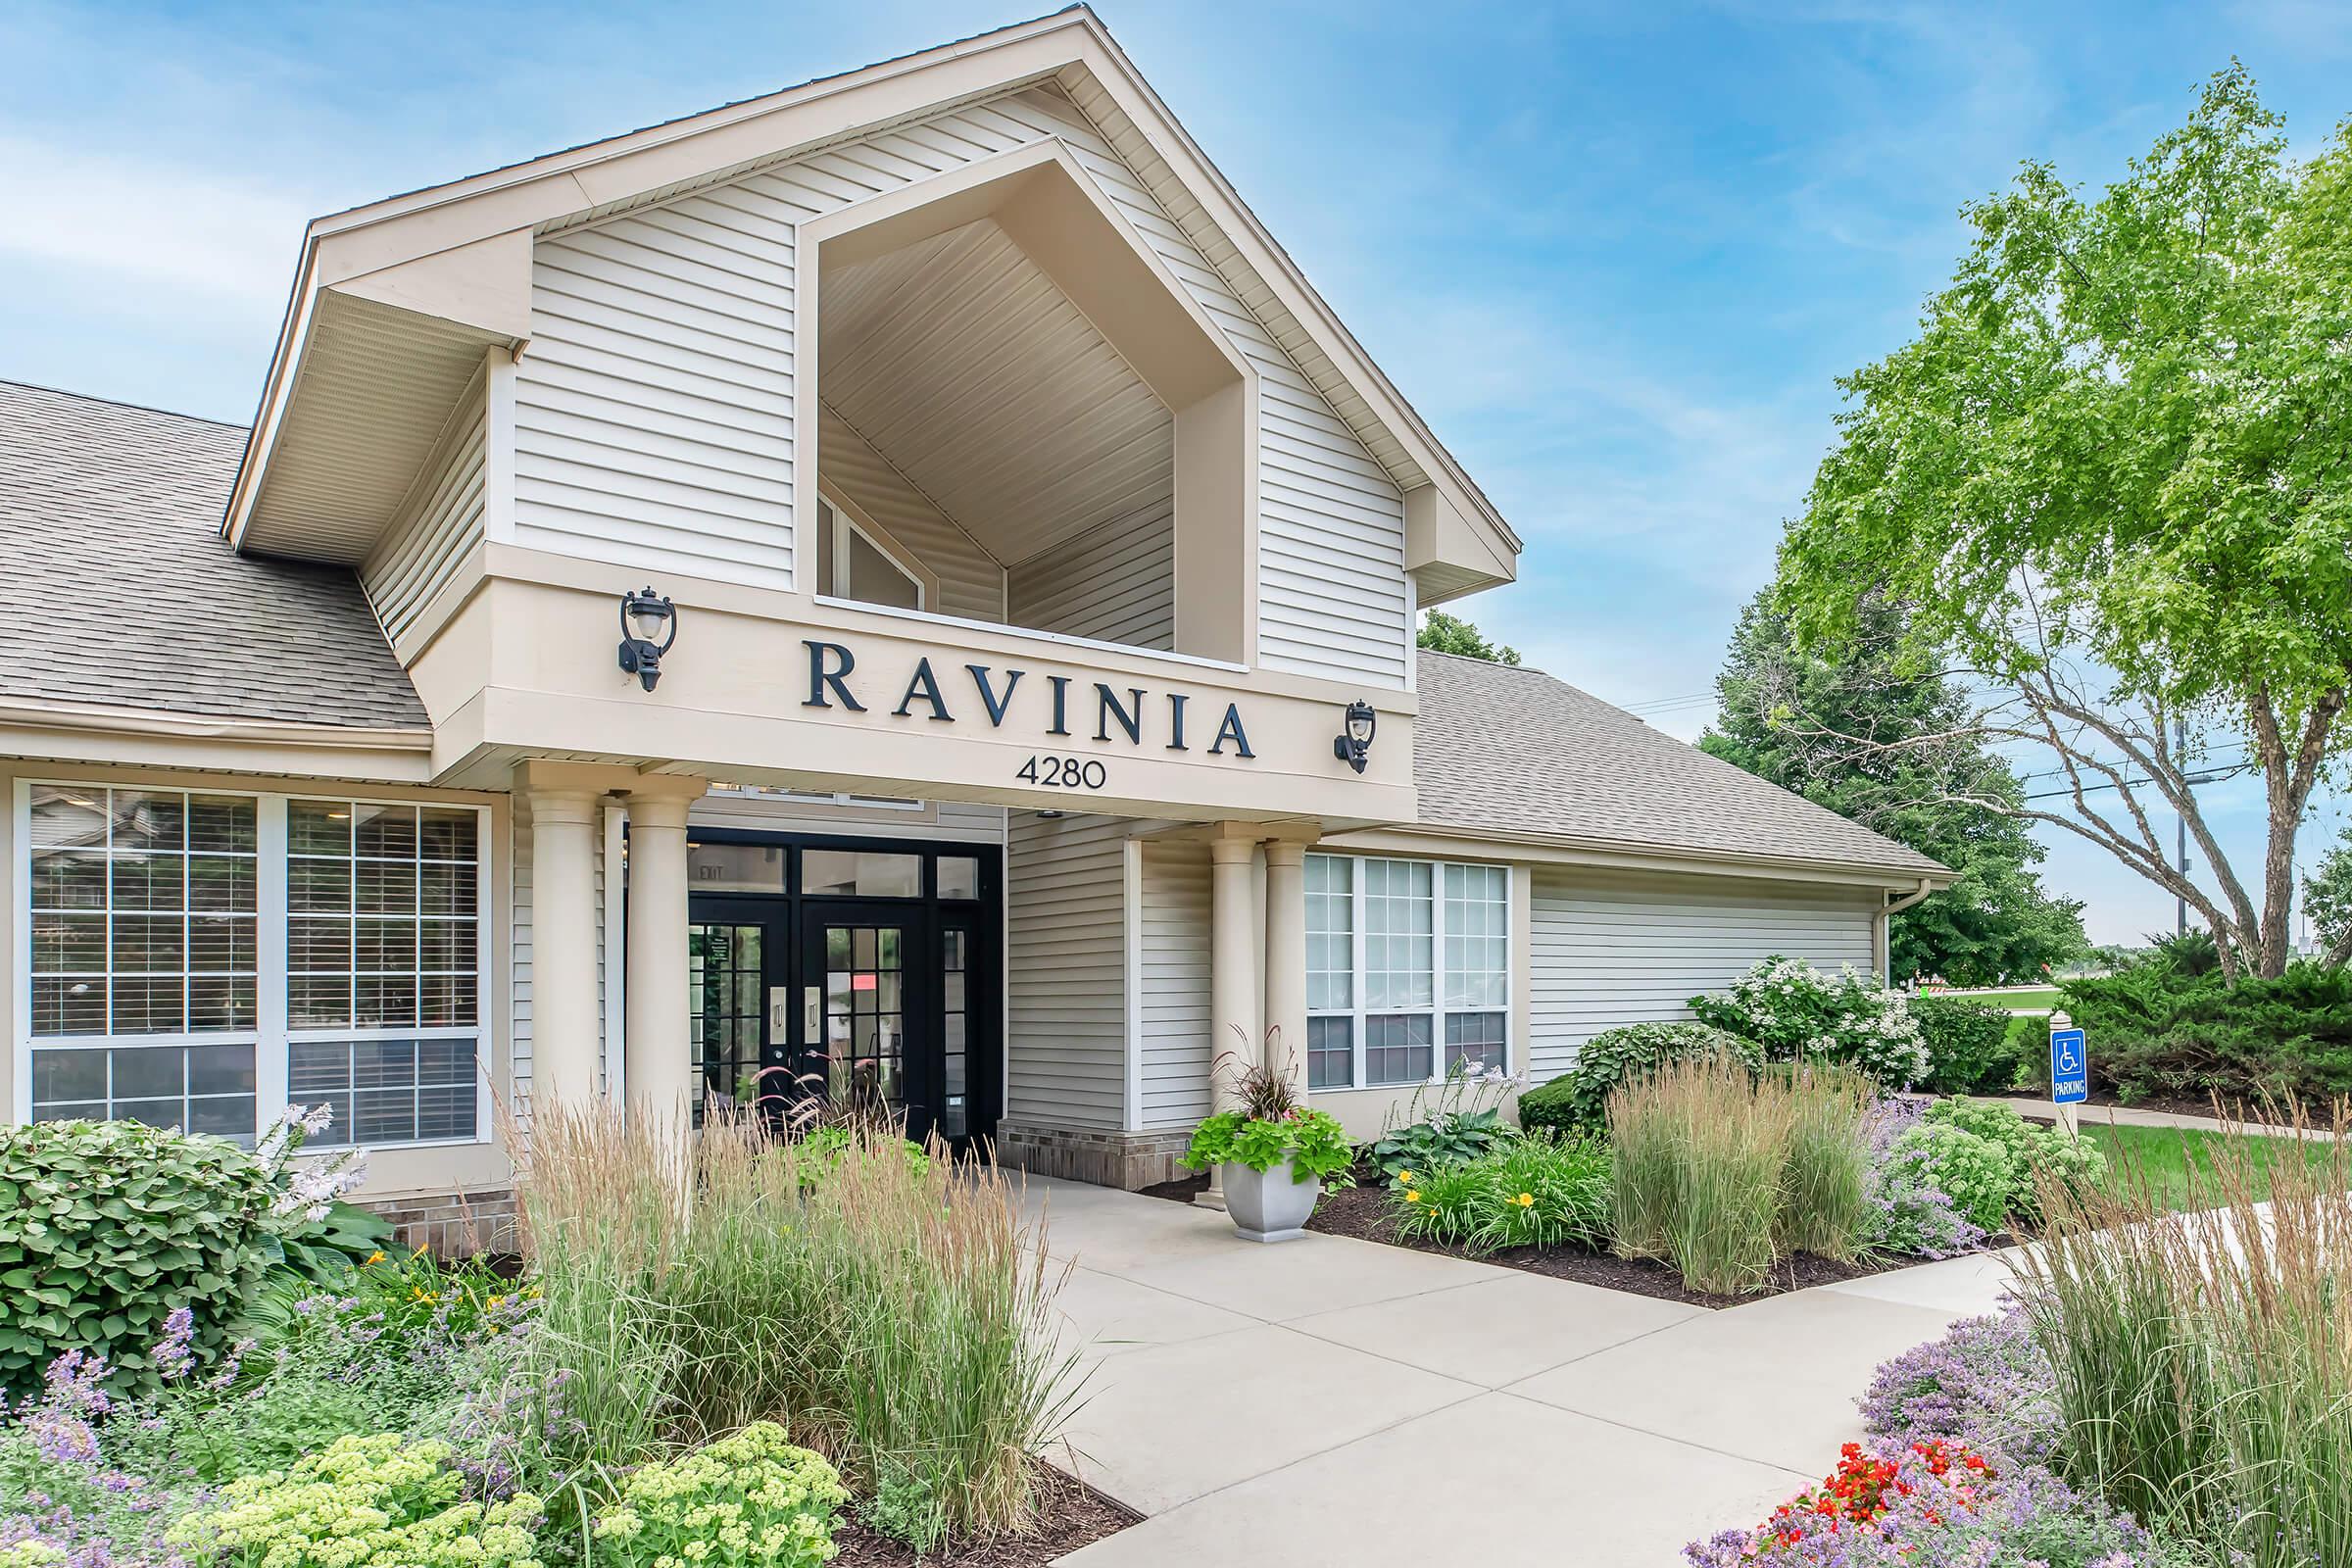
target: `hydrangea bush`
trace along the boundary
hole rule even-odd
[[[1791,1061],[1819,1058],[1853,1066],[1888,1091],[1907,1090],[1927,1080],[1931,1067],[1929,1047],[1904,998],[1848,967],[1832,979],[1804,960],[1773,956],[1761,961],[1723,995],[1692,997],[1688,1004],[1701,1021],[1757,1043],[1768,1061]]]

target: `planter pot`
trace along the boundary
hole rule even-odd
[[[1220,1165],[1221,1183],[1227,1208],[1239,1234],[1246,1240],[1263,1243],[1283,1242],[1300,1237],[1323,1189],[1320,1180],[1294,1181],[1289,1156],[1284,1161],[1263,1173],[1234,1162]]]

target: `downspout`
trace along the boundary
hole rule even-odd
[[[1877,936],[1883,988],[1891,989],[1891,961],[1890,915],[1917,905],[1936,891],[1932,879],[1922,876],[1915,890],[1886,903],[1878,915]]]

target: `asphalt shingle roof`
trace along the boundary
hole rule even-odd
[[[244,444],[244,428],[0,380],[0,592],[21,627],[0,666],[0,694],[14,699],[115,706],[210,716],[386,728],[427,727],[430,720],[349,568],[240,556],[220,538],[219,525]]]
[[[1414,745],[1422,825],[1464,831],[1542,835],[1581,843],[1683,853],[1838,863],[1917,875],[1944,869],[1936,861],[1675,739],[1634,716],[1539,670],[1422,651],[1418,663],[1419,709]]]

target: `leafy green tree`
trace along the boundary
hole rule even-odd
[[[1521,664],[1521,655],[1511,647],[1491,643],[1471,621],[1435,610],[1426,611],[1417,638],[1420,648],[1511,665]]]
[[[1743,611],[1718,682],[1719,715],[1700,749],[1942,861],[1960,874],[1956,883],[1890,918],[1889,960],[1893,977],[1938,976],[1959,985],[1987,985],[2036,977],[2086,953],[2080,902],[2048,895],[2034,868],[2045,852],[2011,808],[2024,792],[2009,765],[1983,746],[1906,750],[1897,742],[1946,730],[1964,718],[1969,708],[1963,695],[1937,676],[1908,673],[1898,663],[1906,617],[1875,597],[1861,609],[1856,631],[1835,660],[1798,650],[1766,592]],[[1865,735],[1878,744],[1857,748],[1844,740]]]
[[[2352,959],[2352,824],[2346,824],[2334,846],[2328,851],[2304,884],[2304,906],[2328,961],[2340,964]]]
[[[1945,668],[1971,695],[1972,710],[1948,732],[1906,738],[1905,750],[2024,741],[2051,756],[2053,786],[1984,804],[2081,836],[2197,911],[2216,937],[2227,973],[2279,974],[2288,958],[2294,844],[2315,788],[2345,757],[2352,727],[2342,722],[2352,663],[2352,121],[2306,167],[2289,164],[2278,122],[2235,64],[2208,83],[2193,115],[2094,201],[2062,182],[2051,165],[2028,164],[2008,191],[1963,209],[1975,236],[1951,285],[1928,300],[1917,339],[1846,379],[1840,432],[1782,548],[1776,598],[1804,645],[1834,659],[1859,635],[1867,589],[1910,607],[1904,656],[1910,668]],[[2258,876],[2241,877],[2197,806],[2194,786],[2230,771],[2259,772],[2267,789],[2267,839]],[[2207,873],[2178,872],[2169,840],[2178,812]]]

